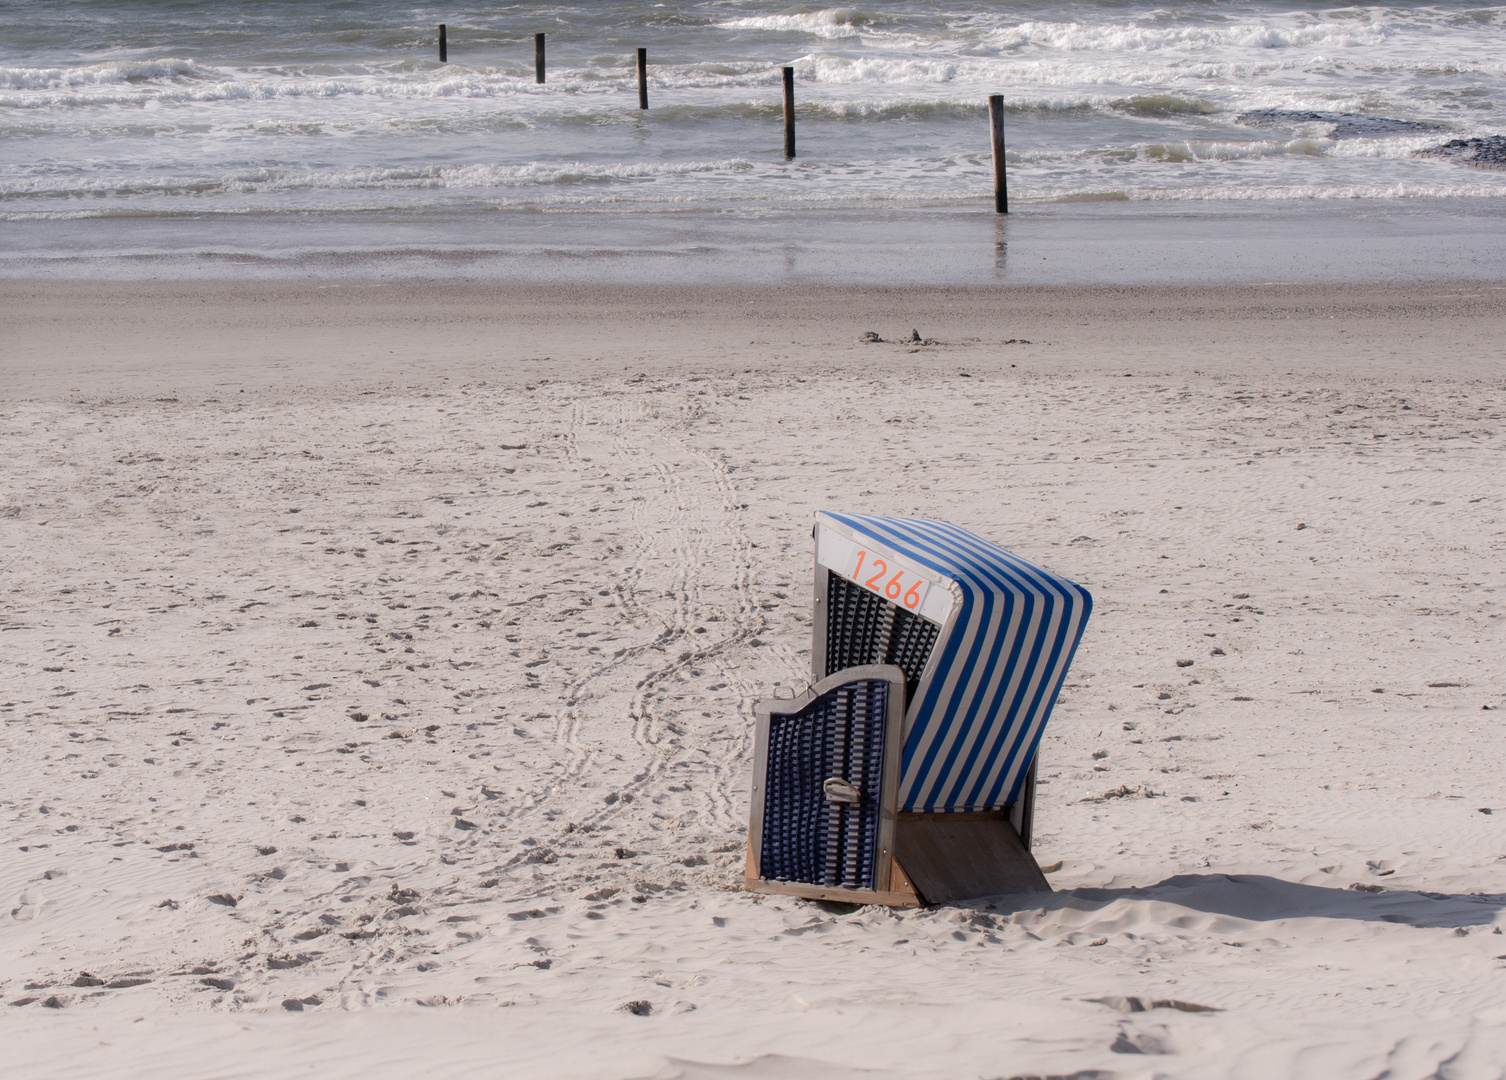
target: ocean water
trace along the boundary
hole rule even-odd
[[[116,275],[425,273],[685,278],[788,275],[864,279],[1116,275],[1201,279],[1206,276],[1494,276],[1506,268],[1506,173],[1418,153],[1452,140],[1506,134],[1506,7],[1402,3],[1327,7],[1265,2],[1190,3],[878,0],[850,8],[727,0],[617,0],[548,4],[326,0],[0,0],[0,272]],[[986,98],[1005,95],[1011,218],[993,220]],[[795,67],[799,157],[782,154],[779,66]],[[650,110],[637,109],[634,48],[648,48]],[[534,82],[533,34],[548,34],[548,82]],[[448,24],[449,63],[437,61],[437,23]]]

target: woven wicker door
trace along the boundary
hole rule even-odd
[[[765,879],[865,890],[876,888],[884,775],[886,731],[892,683],[884,678],[852,680],[825,693],[790,713],[770,711],[760,867]]]

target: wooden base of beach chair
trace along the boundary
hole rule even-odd
[[[898,814],[896,826],[895,859],[904,866],[915,891],[928,903],[942,904],[988,896],[1051,891],[1048,881],[1003,811]]]
[[[905,907],[959,902],[988,896],[1052,891],[1049,883],[1003,812],[901,813],[897,819],[895,856],[891,863],[887,890],[864,890],[758,879],[751,848],[748,857],[744,887],[749,891],[840,902]]]
[[[881,890],[865,890],[791,882],[766,880],[756,877],[756,864],[750,844],[745,873],[745,890],[752,892],[780,895],[788,895],[811,899],[858,904],[876,904],[899,908],[919,907],[923,902],[897,860],[890,859],[888,888]]]
[[[766,881],[750,879],[745,882],[746,891],[766,894],[787,895],[810,899],[863,905],[874,904],[897,908],[918,908],[922,902],[914,893],[885,892],[816,886],[798,883]]]

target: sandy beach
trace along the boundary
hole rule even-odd
[[[733,289],[315,283],[128,284],[0,282],[0,407],[8,461],[0,476],[1,790],[0,1039],[13,1077],[153,1076],[882,1077],[1494,1077],[1506,1070],[1506,825],[1500,775],[1506,284],[1016,289]],[[1042,748],[1036,854],[1055,892],[919,910],[852,909],[741,892],[753,704],[808,674],[812,514],[826,508],[950,519],[1090,588],[1097,607]]]

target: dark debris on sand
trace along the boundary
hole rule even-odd
[[[909,345],[936,346],[943,343],[938,339],[932,338],[922,338],[917,329],[912,329],[909,335],[896,340],[883,338],[875,331],[867,331],[858,337],[859,343],[864,344],[884,343]]]
[[[1506,136],[1497,135],[1480,138],[1452,140],[1440,146],[1418,151],[1418,156],[1446,158],[1473,167],[1501,170],[1506,170]]]

